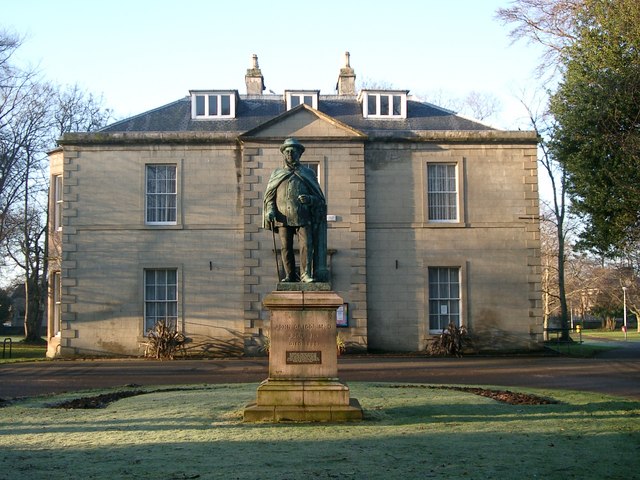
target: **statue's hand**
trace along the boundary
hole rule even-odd
[[[314,198],[313,196],[303,194],[298,196],[298,201],[302,204],[310,204],[313,202]]]
[[[269,210],[267,213],[267,218],[268,222],[273,223],[276,219],[276,212],[273,210]]]

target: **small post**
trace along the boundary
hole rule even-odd
[[[9,344],[9,358],[12,358],[12,339],[9,337],[8,337],[4,339],[3,346],[3,351],[2,358],[5,358],[6,349],[7,341]]]
[[[624,286],[622,287],[623,293],[623,329],[625,337],[625,342],[627,339],[627,318],[626,297],[626,292],[627,288],[628,287]]]

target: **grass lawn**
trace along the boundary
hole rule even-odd
[[[564,355],[580,358],[591,358],[598,355],[600,353],[618,348],[619,347],[603,344],[601,342],[595,343],[590,343],[588,339],[583,338],[583,343],[559,343],[551,341],[545,343],[545,347]]]
[[[640,341],[640,332],[639,334],[635,328],[632,330],[628,330],[625,339],[625,334],[620,330],[612,331],[596,330],[598,331],[588,330],[583,330],[582,334],[583,340],[594,339],[604,339],[614,341],[631,341],[636,342]],[[577,334],[572,334],[575,336]]]
[[[0,349],[0,363],[6,363],[23,361],[46,360],[46,343],[38,344],[27,344],[23,343],[24,337],[18,336],[9,336],[7,337],[0,337],[1,346]],[[5,339],[11,339],[9,341]]]
[[[366,413],[364,422],[345,424],[243,424],[241,418],[243,406],[255,398],[257,384],[198,386],[176,391],[159,391],[122,399],[102,409],[87,410],[46,408],[53,403],[109,391],[76,393],[22,400],[0,409],[0,479],[182,479],[415,479],[429,478],[500,479],[504,478],[589,479],[629,479],[638,472],[637,452],[640,445],[640,401],[589,393],[525,390],[560,402],[552,405],[510,405],[462,391],[425,388],[421,385],[354,383],[350,385],[352,397],[358,398]]]
[[[554,350],[562,354],[574,357],[589,358],[596,356],[605,351],[616,349],[622,346],[609,342],[640,342],[640,334],[634,330],[628,332],[625,340],[625,335],[623,331],[587,330],[583,330],[581,335],[573,330],[570,334],[573,342],[568,343],[558,342],[555,338],[545,342],[545,346],[549,349]]]

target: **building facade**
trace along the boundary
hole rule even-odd
[[[51,153],[49,333],[48,356],[91,355],[142,355],[146,332],[160,319],[171,322],[190,339],[188,352],[197,355],[259,355],[268,335],[269,319],[261,300],[277,286],[276,245],[270,231],[261,228],[263,190],[271,172],[283,162],[279,148],[285,138],[294,136],[307,148],[301,160],[316,171],[328,204],[328,259],[332,288],[346,301],[338,319],[340,335],[352,350],[389,351],[419,351],[450,322],[467,327],[481,349],[503,350],[540,348],[542,338],[536,139],[535,132],[501,131],[412,98],[404,90],[355,90],[355,75],[347,56],[339,74],[336,95],[322,95],[316,90],[288,90],[282,95],[264,94],[264,81],[256,58],[245,76],[247,94],[232,90],[198,90],[175,102],[109,126],[98,132],[66,134]]]

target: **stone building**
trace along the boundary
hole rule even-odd
[[[183,99],[110,125],[98,132],[65,134],[51,154],[49,337],[48,355],[141,355],[146,333],[161,318],[172,322],[191,339],[189,353],[220,355],[259,354],[270,324],[261,299],[276,286],[276,265],[272,232],[261,229],[262,195],[271,171],[283,162],[278,148],[286,137],[296,137],[306,148],[302,161],[316,170],[328,204],[328,256],[332,287],[346,302],[340,313],[340,334],[350,348],[375,351],[417,351],[451,322],[467,326],[483,349],[539,349],[541,338],[540,280],[536,137],[535,132],[497,130],[412,98],[407,90],[355,90],[355,74],[346,55],[333,96],[314,90],[286,90],[283,95],[264,94],[264,81],[256,56],[246,74],[246,95],[234,90],[193,90]]]

